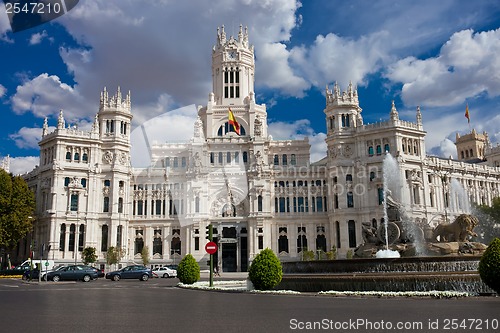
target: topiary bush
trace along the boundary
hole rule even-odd
[[[482,256],[480,260],[478,269],[480,276],[484,283],[494,290],[500,294],[500,238],[495,238],[490,244]]]
[[[191,254],[187,254],[180,262],[177,269],[177,276],[182,283],[187,284],[192,284],[196,282],[200,279],[200,269],[199,265]]]
[[[280,261],[271,249],[267,248],[259,253],[254,259],[250,267],[249,272],[249,278],[252,283],[257,290],[268,290],[273,288],[280,283],[283,275],[282,271],[282,267]]]

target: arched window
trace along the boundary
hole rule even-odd
[[[103,204],[103,212],[109,212],[109,197],[104,197]]]
[[[348,192],[347,195],[347,207],[349,208],[353,208],[354,206],[353,196],[353,192]]]
[[[295,154],[291,154],[291,165],[296,165],[296,156]]]
[[[288,155],[284,154],[282,156],[282,165],[285,165],[286,167],[287,163],[287,156]]]
[[[245,152],[243,152],[243,163],[247,164],[246,163],[248,162],[248,154],[245,150]]]
[[[357,246],[356,237],[356,230],[355,221],[351,220],[349,220],[348,223],[348,230],[349,246],[350,248],[354,248]]]
[[[286,235],[280,235],[278,241],[278,253],[284,252],[288,253],[289,252],[288,239]]]
[[[80,159],[80,155],[77,151],[76,153],[75,151],[74,158],[75,161],[79,161]]]
[[[263,210],[263,199],[262,195],[259,195],[257,199],[258,199],[257,202],[258,200],[257,206],[258,204],[258,212],[262,212]]]
[[[369,156],[373,156],[374,154],[374,150],[373,146],[369,146],[368,150],[368,154]]]
[[[63,251],[65,250],[66,228],[66,224],[62,223],[60,229],[60,236],[59,247],[59,251]]]
[[[385,144],[384,147],[384,152],[390,152],[390,148],[389,144]]]
[[[346,182],[352,182],[353,178],[352,179],[352,174],[347,174],[346,177]]]
[[[336,244],[337,248],[340,248],[341,246],[341,240],[340,229],[340,225],[339,221],[337,221],[335,222],[336,236]]]
[[[70,227],[69,239],[68,246],[69,251],[74,251],[75,249],[75,242],[76,230],[76,226],[75,224],[71,224]]]
[[[107,225],[103,225],[101,231],[101,251],[103,252],[107,251],[108,247],[108,227]]]
[[[122,241],[123,227],[124,226],[121,225],[117,226],[117,237],[116,244],[117,248],[121,248],[122,246]]]
[[[229,133],[232,132],[234,133],[234,129],[232,125],[229,124],[229,122],[225,122],[224,124],[219,127],[217,134],[219,136],[224,136]],[[244,127],[241,123],[239,123],[240,127],[240,136],[244,136],[246,135],[246,131]]]
[[[70,182],[70,178],[69,177],[65,177],[64,184],[65,188],[66,187],[68,186]]]
[[[82,157],[82,161],[84,162],[88,162],[88,154],[87,153],[83,153]]]
[[[307,239],[306,235],[301,233],[300,233],[297,238],[297,253],[308,250],[307,249]],[[305,228],[306,227],[303,227],[303,231]],[[300,231],[300,226],[299,229]],[[303,232],[305,233],[305,231]]]
[[[86,188],[87,182],[86,178],[82,178],[81,180],[81,184],[83,188]]]
[[[66,154],[66,160],[70,161],[71,159],[71,152],[68,151]]]
[[[200,209],[200,198],[197,196],[195,199],[195,212],[198,213],[199,213]]]
[[[182,255],[181,250],[181,241],[179,237],[173,237],[171,241],[171,245],[170,254],[173,255]]]
[[[279,165],[279,157],[276,153],[274,156],[274,165]]]
[[[382,187],[379,187],[378,190],[378,201],[379,205],[382,205],[384,200],[384,191]]]
[[[376,151],[377,155],[381,155],[382,153],[381,145],[377,145],[376,147]]]
[[[157,254],[162,255],[163,251],[162,250],[162,242],[161,235],[160,233],[160,237],[155,237],[153,241],[153,255]],[[159,231],[161,232],[161,230],[156,230]],[[156,234],[156,231],[155,232]]]
[[[144,247],[144,241],[141,237],[137,237],[135,240],[134,245],[134,254],[138,254],[142,253],[142,251]]]
[[[326,252],[327,247],[326,246],[326,237],[323,235],[317,235],[316,240],[316,250],[320,250],[324,252]]]
[[[84,244],[85,226],[84,224],[81,224],[79,228],[79,234],[78,247],[78,251],[83,251]]]

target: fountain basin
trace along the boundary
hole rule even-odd
[[[281,283],[276,287],[280,289],[293,290],[305,292],[315,292],[332,290],[339,291],[390,291],[394,292],[415,291],[457,291],[473,293],[489,293],[494,292],[483,283],[477,271],[480,257],[472,256],[459,256],[455,257],[426,257],[358,259],[323,261],[295,262],[283,262],[283,277]]]

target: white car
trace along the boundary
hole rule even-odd
[[[167,278],[172,277],[176,277],[177,275],[177,271],[168,267],[164,266],[166,267],[159,267],[152,270],[152,272],[156,274],[160,277]]]

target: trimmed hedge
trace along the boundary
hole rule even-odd
[[[487,285],[498,293],[500,294],[500,238],[495,238],[490,244],[482,256],[480,260],[478,270],[482,280]]]
[[[249,272],[249,278],[257,290],[268,290],[273,288],[281,282],[283,273],[281,264],[279,260],[272,250],[268,248],[266,248],[259,253],[254,259],[250,267]]]
[[[192,284],[196,282],[200,279],[200,269],[199,265],[191,254],[187,254],[181,261],[178,266],[177,271],[177,276],[182,283],[187,284]]]

